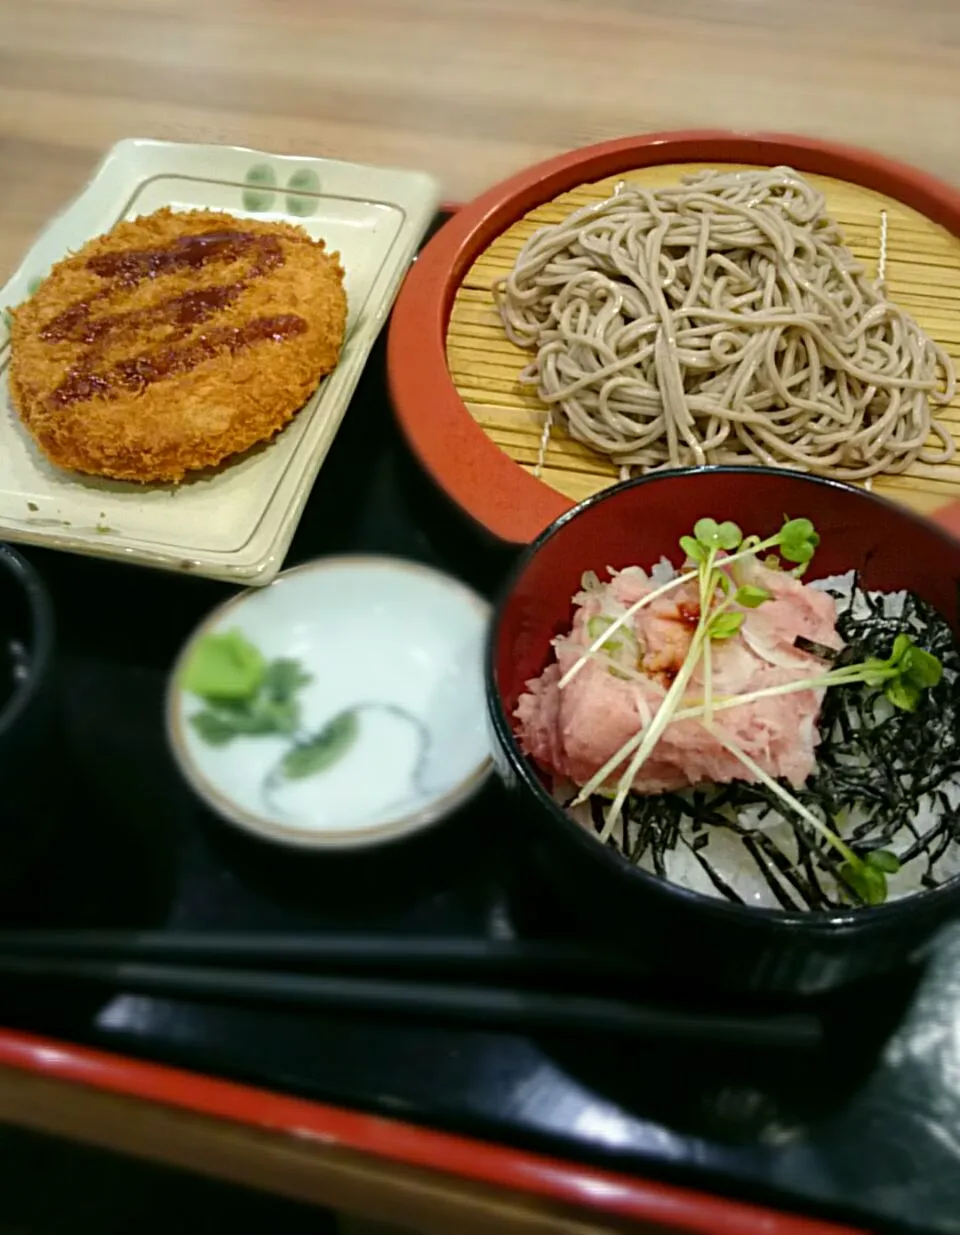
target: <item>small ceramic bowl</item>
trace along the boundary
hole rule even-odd
[[[178,659],[168,688],[167,727],[172,751],[186,779],[207,805],[224,819],[264,839],[306,849],[352,849],[407,837],[455,811],[478,791],[492,768],[484,714],[483,646],[489,619],[488,604],[453,577],[395,557],[330,557],[282,573],[270,586],[234,597],[212,613],[193,634]],[[259,652],[269,675],[250,704],[201,697],[190,690],[198,647],[211,648],[208,637],[231,634]]]

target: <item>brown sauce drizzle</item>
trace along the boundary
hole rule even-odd
[[[162,379],[188,372],[207,360],[227,351],[234,355],[254,343],[265,340],[278,342],[303,333],[307,328],[307,322],[300,316],[289,314],[253,319],[239,327],[219,327],[197,336],[180,347],[165,346],[121,362],[105,373],[98,373],[76,366],[50,397],[53,403],[62,407],[99,396],[107,398],[122,392],[137,392]]]
[[[253,273],[259,275],[284,263],[283,250],[277,237],[234,230],[186,235],[159,249],[129,250],[106,254],[89,259],[86,263],[87,268],[100,277],[118,280],[123,286],[132,287],[147,279],[188,269],[198,270],[213,261],[232,262],[253,252],[257,259]]]
[[[246,281],[191,291],[144,309],[118,313],[91,319],[91,312],[94,300],[79,302],[52,320],[39,334],[46,341],[55,342],[67,340],[89,344],[101,343],[111,335],[159,325],[170,325],[183,328],[201,323],[236,300],[247,286]]]
[[[40,338],[51,343],[67,341],[87,345],[91,350],[79,357],[48,401],[58,408],[97,397],[109,398],[125,392],[140,392],[155,382],[185,373],[206,361],[227,352],[233,355],[260,341],[282,341],[307,331],[307,322],[296,313],[255,318],[239,326],[217,327],[195,335],[191,331],[233,304],[253,280],[284,264],[284,252],[278,238],[233,229],[183,236],[164,246],[152,249],[131,249],[90,258],[85,265],[108,284],[89,298],[69,306],[40,330]],[[254,258],[240,281],[189,291],[144,308],[93,317],[96,303],[110,299],[118,289],[129,290],[150,279],[187,270],[198,270],[212,263],[233,263],[245,257]],[[127,336],[155,326],[168,326],[172,329],[160,346],[98,372],[98,351],[110,338]]]

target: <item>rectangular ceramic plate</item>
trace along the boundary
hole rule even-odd
[[[286,430],[271,443],[177,486],[140,486],[58,470],[41,455],[11,406],[8,384],[9,334],[5,319],[0,326],[0,539],[31,543],[251,584],[266,584],[280,568],[303,507],[405,273],[437,208],[437,184],[426,175],[313,158],[273,155],[232,147],[126,140],[115,146],[77,199],[45,228],[0,294],[0,308],[21,303],[57,260],[117,223],[168,206],[178,209],[221,209],[237,216],[297,223],[341,255],[350,310],[341,361]]]

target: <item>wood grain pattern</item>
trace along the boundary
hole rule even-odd
[[[467,198],[503,176],[550,154],[604,138],[659,129],[712,126],[797,132],[867,145],[960,183],[960,147],[955,140],[960,66],[960,5],[951,0],[569,0],[354,0],[348,5],[319,0],[0,0],[0,272],[8,273],[44,220],[80,187],[106,146],[125,136],[233,142],[276,150],[421,167],[437,175],[451,198]]]
[[[576,208],[611,195],[620,176],[577,188],[532,211],[501,235],[477,260],[464,279],[454,305],[447,337],[447,357],[453,381],[472,415],[494,441],[528,472],[539,473],[543,481],[577,502],[618,481],[619,469],[608,459],[570,438],[557,417],[541,461],[545,408],[533,388],[519,383],[520,374],[533,355],[506,340],[493,302],[492,284],[509,272],[524,242],[539,227],[559,221]],[[913,315],[926,331],[946,348],[960,371],[960,239],[915,211],[878,193],[826,177],[806,177],[825,194],[828,210],[841,223],[849,246],[872,276],[876,272],[880,238],[881,211],[886,211],[888,226],[886,284],[889,296]],[[939,466],[917,463],[901,475],[875,478],[874,490],[928,515],[960,495],[960,454],[951,463]],[[687,164],[644,169],[627,177],[649,187],[665,186],[706,165]],[[939,417],[960,440],[960,394],[951,405],[938,411]]]

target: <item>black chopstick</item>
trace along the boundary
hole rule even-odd
[[[66,958],[53,955],[0,955],[0,976],[48,984],[74,983],[104,987],[120,992],[212,1001],[386,1014],[522,1032],[531,1030],[586,1033],[746,1048],[815,1049],[823,1042],[823,1026],[817,1017],[803,1014],[737,1016],[680,1010],[592,996],[560,995],[498,988],[231,969]]]
[[[0,931],[0,952],[12,956],[47,956],[114,960],[257,966],[300,967],[348,970],[355,974],[371,970],[410,973],[454,973],[458,978],[496,976],[515,979],[527,977],[619,977],[640,981],[647,973],[628,959],[570,944],[548,942],[358,934],[153,931],[6,931]]]

